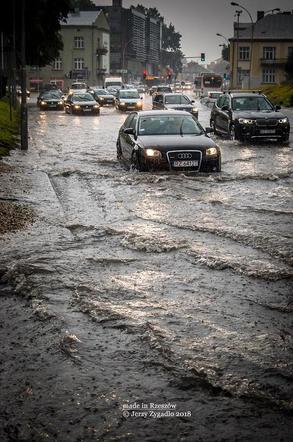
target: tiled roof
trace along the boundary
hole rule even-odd
[[[65,23],[63,22],[62,22],[61,26],[89,26],[93,24],[94,23],[101,12],[101,10],[97,10],[99,11],[80,11],[77,13],[69,13]]]
[[[276,40],[281,39],[293,39],[293,14],[281,14],[270,14],[266,15],[261,19],[254,23],[254,39],[272,39]],[[239,39],[251,39],[251,23],[245,23],[239,22]],[[238,37],[237,36],[237,23],[234,23],[234,38]]]

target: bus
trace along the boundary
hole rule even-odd
[[[201,97],[203,97],[207,96],[208,92],[211,91],[222,91],[223,87],[223,79],[221,75],[212,73],[203,73],[194,78],[194,90],[197,95]]]

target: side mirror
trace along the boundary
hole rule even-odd
[[[220,109],[223,111],[228,111],[229,109],[230,108],[226,105],[225,105]]]
[[[126,134],[133,135],[135,135],[135,132],[133,128],[126,128],[122,131]]]
[[[194,103],[195,101],[196,100],[191,100],[191,103]]]
[[[213,128],[209,127],[207,127],[206,126],[205,131],[208,135],[208,133],[213,133],[214,132]]]
[[[275,108],[276,112],[277,111],[281,109],[281,106],[280,105],[276,105]]]
[[[143,100],[143,97],[140,97],[141,100]]]

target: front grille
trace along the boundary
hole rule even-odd
[[[182,150],[177,151],[171,151],[167,152],[167,158],[170,166],[173,170],[188,171],[197,171],[200,169],[202,158],[202,152],[193,150]],[[187,164],[190,162],[196,162],[196,164]],[[179,164],[178,166],[178,162],[180,162]]]
[[[278,124],[278,120],[274,119],[259,119],[255,121],[258,126],[276,126]]]

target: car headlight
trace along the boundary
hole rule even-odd
[[[41,105],[46,105],[47,103],[45,101],[41,101]]]
[[[161,152],[159,150],[151,148],[146,148],[144,152],[147,157],[157,158],[161,158]]]
[[[124,102],[120,102],[121,107],[122,106],[125,106],[127,104]]]
[[[94,108],[97,108],[95,109],[99,108],[99,105],[94,105]]]
[[[192,112],[197,113],[198,111],[198,109],[196,108],[192,108]]]
[[[239,120],[238,120],[240,124],[254,124],[256,120],[251,119],[247,119],[239,118]]]
[[[288,119],[286,116],[285,118],[279,119],[279,123],[285,124],[288,123]]]
[[[212,156],[217,155],[218,151],[217,152],[217,148],[213,147],[209,148],[206,151],[206,156]]]
[[[74,105],[75,110],[76,109],[80,109],[80,105]]]
[[[63,101],[59,101],[58,104],[61,105],[63,104]]]
[[[100,97],[100,100],[103,101],[105,99],[102,97]]]
[[[135,104],[139,107],[143,106],[141,105],[143,104],[139,101]]]

